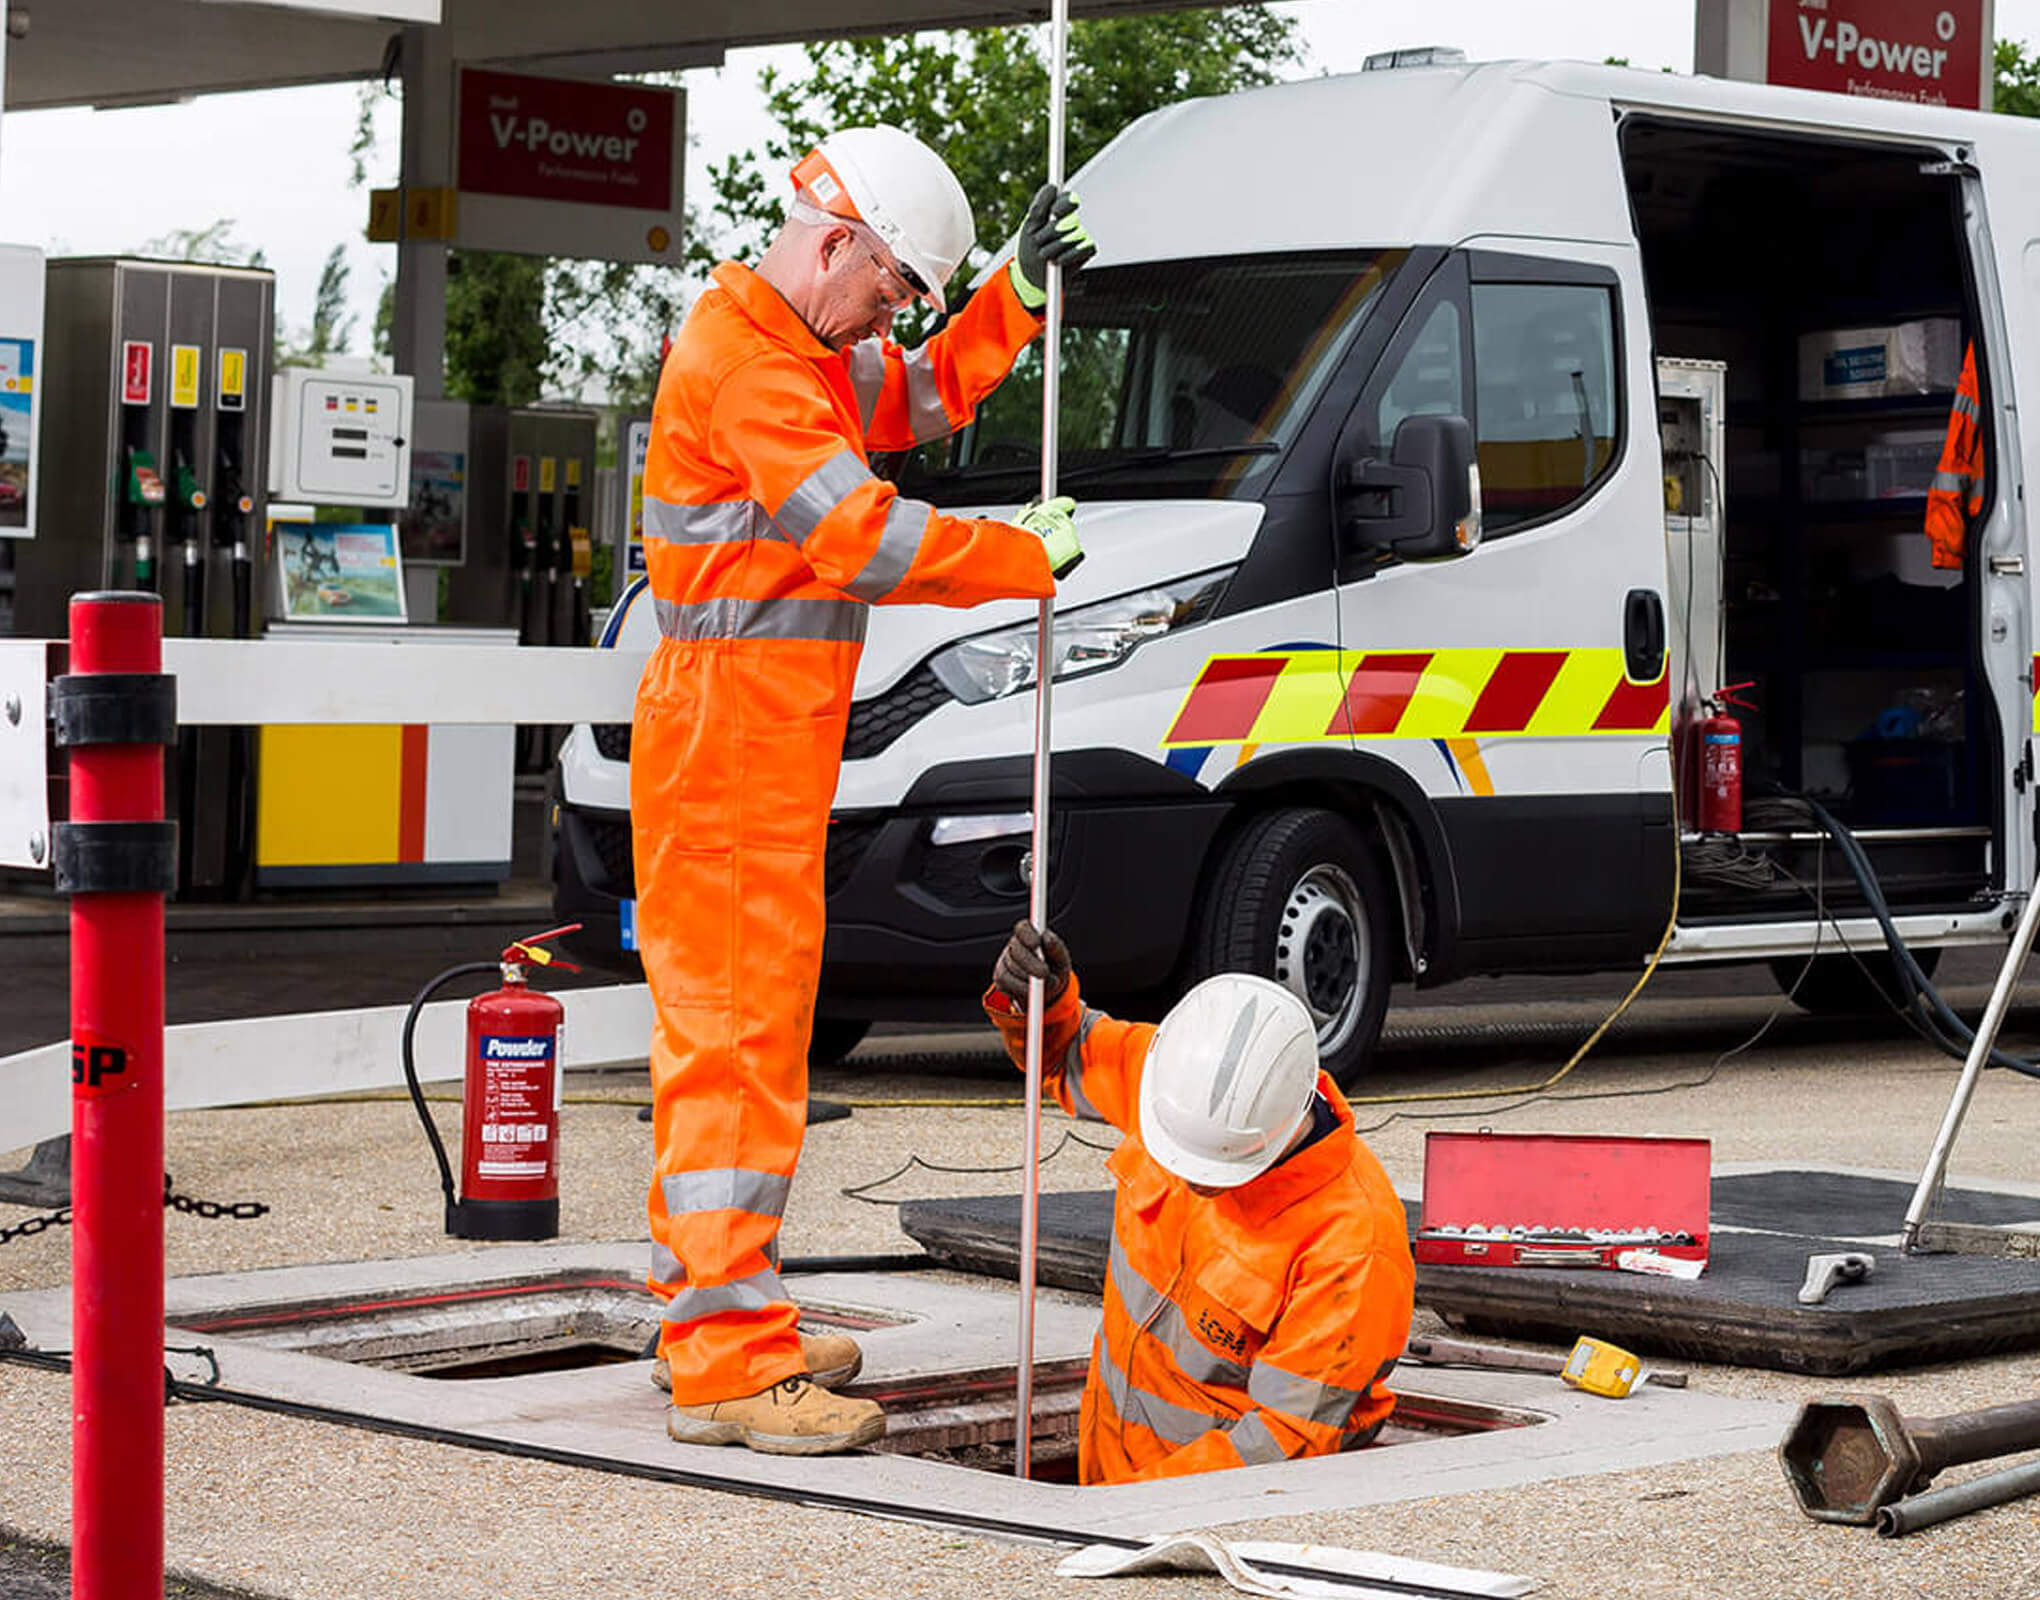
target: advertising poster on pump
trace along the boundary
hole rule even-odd
[[[458,450],[433,450],[413,447],[410,466],[411,504],[399,518],[403,558],[413,564],[456,565],[464,560],[465,452]]]
[[[644,511],[644,481],[652,427],[648,420],[637,420],[629,425],[627,437],[628,493],[626,497],[627,526],[625,532],[626,555],[625,572],[631,576],[647,571],[643,539]]]
[[[284,615],[291,620],[403,622],[406,614],[396,528],[392,525],[279,524],[276,529],[276,549]]]
[[[35,341],[25,339],[0,339],[0,530],[22,529],[28,526],[33,455]]]

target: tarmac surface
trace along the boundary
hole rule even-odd
[[[220,1406],[177,1404],[166,1415],[169,1593],[307,1600],[377,1597],[800,1596],[1107,1596],[1111,1584],[1054,1576],[1060,1550],[490,1455]],[[1429,1128],[1706,1135],[1719,1163],[1765,1161],[1917,1174],[1959,1068],[1888,1025],[1799,1017],[1758,970],[1662,973],[1575,1073],[1540,1094],[1520,1090],[1549,1076],[1628,988],[1634,976],[1476,982],[1420,995],[1401,992],[1358,1120],[1395,1181],[1415,1185]],[[1801,1518],[1769,1450],[1702,1461],[1255,1524],[1243,1536],[1340,1545],[1536,1577],[1548,1597],[2040,1596],[2040,1513],[2029,1500],[1898,1540]],[[251,1222],[166,1216],[166,1270],[179,1274],[445,1253],[435,1176],[411,1108],[386,1097],[179,1113],[168,1119],[168,1162],[181,1190],[217,1200],[260,1198],[273,1209]],[[790,1256],[905,1250],[889,1201],[1010,1188],[1020,1145],[1018,1079],[978,1035],[886,1032],[814,1080],[816,1094],[851,1104],[852,1117],[812,1128],[782,1237]],[[403,1001],[434,971],[545,925],[543,900],[513,888],[491,912],[454,929],[389,913],[352,928],[342,906],[314,929],[172,923],[171,1020]],[[68,1386],[63,1376],[0,1363],[8,1465],[0,1476],[0,1600],[62,1596],[69,1515]],[[595,1241],[641,1238],[650,1149],[641,1072],[575,1074],[563,1120],[562,1238]],[[2040,1181],[2040,1084],[1993,1072],[1981,1087],[1950,1171],[1953,1182]],[[13,977],[0,1054],[64,1035],[62,932],[0,908],[0,954]],[[2040,1350],[1880,1374],[1850,1386],[1890,1395],[1912,1416],[2040,1395]],[[1052,1115],[1044,1136],[1047,1189],[1107,1185],[1099,1134]],[[68,1281],[68,1233],[58,1228],[0,1246],[0,1296]],[[1761,1370],[1686,1364],[1695,1389],[1792,1403],[1835,1391],[1835,1383]],[[1996,962],[1972,952],[1944,964],[1942,986],[1973,1016]],[[1231,1593],[1209,1575],[1116,1580],[1138,1600]],[[2040,1050],[2040,984],[2023,987],[2006,1042]],[[1440,1105],[1390,1097],[1471,1087],[1485,1097]],[[2006,1461],[1944,1474],[1956,1482]],[[0,1206],[0,1228],[29,1214]]]

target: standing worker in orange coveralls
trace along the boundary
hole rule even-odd
[[[1062,941],[1022,921],[1001,956],[984,1003],[1017,1065],[1024,1065],[1029,976],[1043,979],[1043,1080],[1069,1114],[1113,1123],[1126,1135],[1108,1163],[1117,1187],[1102,1317],[1080,1412],[1079,1467],[1082,1484],[1148,1480],[1339,1452],[1370,1442],[1396,1403],[1384,1382],[1407,1343],[1415,1282],[1404,1208],[1375,1157],[1354,1133],[1351,1109],[1318,1063],[1314,1022],[1300,999],[1282,985],[1249,974],[1220,974],[1194,986],[1158,1025],[1122,1023],[1084,1005]]]
[[[667,1430],[677,1440],[802,1455],[849,1449],[884,1432],[879,1406],[828,1391],[857,1372],[862,1356],[849,1338],[798,1335],[798,1312],[774,1270],[781,1217],[804,1135],[809,1044],[824,931],[823,846],[869,605],[1046,597],[1082,555],[1066,498],[1029,509],[1015,524],[950,517],[871,474],[866,450],[900,450],[961,428],[1041,328],[1049,262],[1074,271],[1094,253],[1069,196],[1044,185],[1030,208],[1016,253],[941,333],[911,352],[886,340],[895,313],[916,297],[945,312],[944,285],[976,238],[967,197],[939,155],[895,127],[838,131],[797,166],[792,215],[755,270],[724,261],[678,335],[661,372],[645,479],[645,548],[660,637],[637,690],[630,767],[638,941],[657,1016],[651,1047],[657,1165],[649,1202],[653,1290],[665,1300],[657,1378],[672,1390]]]

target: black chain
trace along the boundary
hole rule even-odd
[[[72,1213],[69,1206],[43,1215],[33,1216],[12,1228],[0,1227],[0,1246],[17,1238],[30,1237],[52,1228],[69,1225],[72,1219]]]
[[[206,1219],[220,1219],[249,1220],[266,1214],[271,1209],[267,1204],[255,1201],[232,1203],[213,1202],[175,1193],[170,1174],[164,1174],[164,1204],[171,1209]]]
[[[271,1209],[266,1203],[255,1201],[228,1203],[209,1201],[174,1192],[171,1176],[166,1173],[164,1177],[164,1203],[167,1208],[209,1220],[223,1219],[248,1220],[267,1214]],[[12,1227],[0,1227],[0,1246],[19,1238],[31,1237],[53,1228],[70,1225],[73,1220],[73,1209],[69,1206],[40,1215],[33,1216]]]

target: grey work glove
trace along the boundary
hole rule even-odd
[[[1037,191],[1019,231],[1017,250],[1010,267],[1013,286],[1024,306],[1038,311],[1046,304],[1047,268],[1054,264],[1067,274],[1081,269],[1096,253],[1096,246],[1077,214],[1079,201],[1074,193],[1046,183]]]
[[[1072,972],[1071,958],[1062,940],[1051,931],[1039,932],[1026,918],[1015,924],[1013,934],[999,957],[993,975],[993,987],[1008,997],[1023,1014],[1028,1004],[1030,978],[1039,977],[1044,981],[1044,1005],[1052,1008],[1067,986]]]

